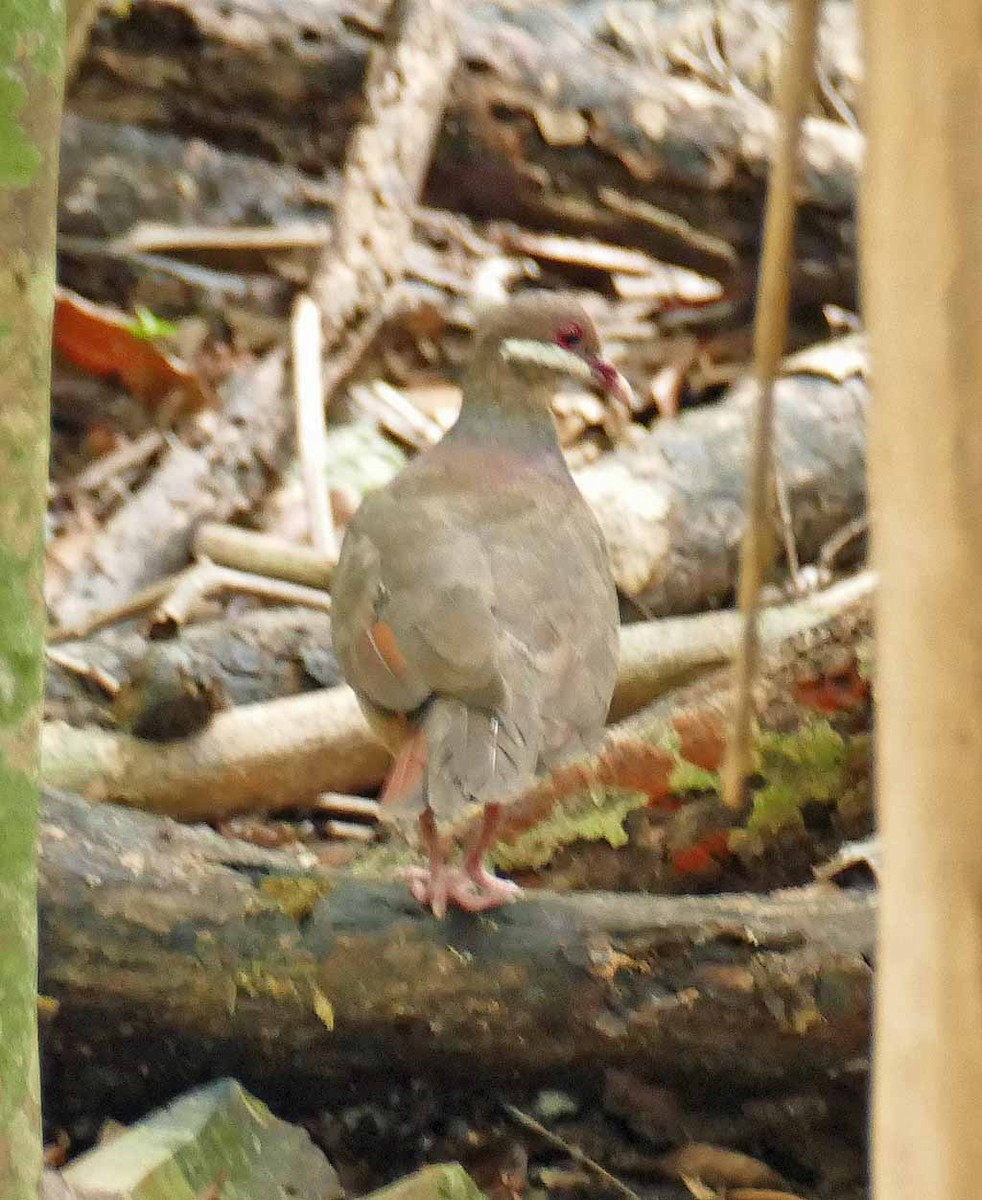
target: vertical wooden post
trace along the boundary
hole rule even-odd
[[[868,152],[862,214],[862,265],[875,375],[871,460],[874,552],[881,579],[877,620],[879,802],[885,853],[874,1094],[874,1180],[879,1200],[966,1200],[977,1195],[982,1177],[982,531],[982,11],[977,0],[865,0]]]

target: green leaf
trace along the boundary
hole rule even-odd
[[[143,305],[137,305],[135,311],[135,316],[132,330],[135,337],[147,341],[154,341],[175,336],[177,332],[177,328],[175,324],[159,317]]]

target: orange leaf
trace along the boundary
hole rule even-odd
[[[672,724],[680,739],[680,755],[682,759],[706,771],[717,771],[722,763],[726,742],[726,735],[721,718],[715,713],[708,711],[681,712],[672,718]]]
[[[724,831],[713,832],[699,843],[675,850],[672,854],[672,863],[677,872],[684,874],[701,874],[716,867],[729,856],[728,832]]]
[[[798,703],[826,715],[832,715],[853,710],[868,699],[871,691],[868,681],[862,678],[854,663],[850,668],[834,674],[820,674],[799,680],[794,686],[794,697]]]
[[[134,321],[113,309],[93,303],[65,289],[57,288],[56,293],[53,338],[55,348],[71,363],[82,370],[101,378],[116,378],[131,393],[153,410],[176,393],[181,397],[181,411],[197,411],[211,405],[214,399],[197,376],[179,359],[163,352],[151,342],[136,335]]]

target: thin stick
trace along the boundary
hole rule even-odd
[[[764,239],[754,336],[754,372],[760,392],[754,416],[751,470],[746,503],[747,519],[740,564],[739,601],[744,627],[736,662],[736,694],[734,718],[723,769],[723,798],[730,810],[740,811],[744,803],[744,781],[751,766],[752,690],[760,653],[758,613],[762,581],[775,552],[771,508],[773,492],[772,450],[774,415],[774,381],[785,347],[788,326],[799,132],[812,86],[818,0],[797,0],[793,7],[790,39],[784,55],[778,99],[778,122],[764,224]]]
[[[196,531],[193,546],[195,556],[207,558],[220,565],[258,575],[284,580],[309,587],[328,589],[336,558],[323,555],[310,547],[299,545],[268,534],[217,522],[204,522]]]
[[[563,1151],[572,1159],[592,1172],[612,1189],[627,1200],[640,1200],[639,1194],[629,1187],[621,1180],[609,1172],[599,1163],[578,1147],[567,1142],[521,1110],[511,1104],[502,1102],[501,1106],[504,1112],[516,1122],[537,1135],[554,1147]]]
[[[302,606],[322,611],[330,611],[331,599],[323,590],[220,566],[207,559],[201,559],[190,571],[181,576],[178,584],[158,608],[152,617],[151,626],[154,630],[173,629],[186,623],[192,610],[205,599],[223,593],[239,593],[282,604]]]
[[[300,294],[294,305],[291,327],[293,363],[293,386],[298,449],[306,503],[310,538],[314,548],[326,557],[336,559],[338,552],[337,537],[333,522],[327,482],[327,452],[325,414],[325,397],[321,365],[322,349],[321,317],[316,305],[308,295]]]

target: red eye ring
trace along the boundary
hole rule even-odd
[[[581,326],[576,323],[572,323],[561,328],[556,339],[558,344],[564,348],[569,350],[573,350],[579,346],[583,339],[584,334]]]

